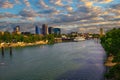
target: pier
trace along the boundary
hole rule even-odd
[[[2,56],[5,56],[5,47],[2,47],[1,50]],[[11,57],[12,55],[12,51],[13,53],[11,45],[9,48],[9,53]]]

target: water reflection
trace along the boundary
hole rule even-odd
[[[55,80],[104,80],[104,77],[98,76],[101,75],[105,72],[101,71],[101,68],[100,70],[97,66],[93,65],[88,64],[90,65],[85,65],[80,68],[76,70],[74,70],[68,71],[63,74],[58,78]]]
[[[103,80],[103,76],[105,68],[104,67],[103,62],[105,55],[105,53],[103,49],[100,44],[96,43],[95,41],[89,40],[90,41],[77,42],[61,43],[53,45],[44,45],[20,48],[13,48],[12,54],[10,56],[10,49],[7,49],[5,52],[4,58],[0,58],[0,80]],[[3,54],[1,53],[0,53],[1,55]]]

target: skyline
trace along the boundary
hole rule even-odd
[[[35,25],[41,26],[44,23],[54,27],[58,27],[63,29],[63,31],[68,31],[77,30],[84,31],[88,30],[89,31],[96,30],[101,27],[103,27],[106,29],[110,29],[114,27],[119,27],[120,23],[120,13],[119,8],[120,10],[120,4],[119,0],[0,0],[0,30],[10,30],[17,25],[19,25],[23,28],[20,29],[24,30],[33,31]]]

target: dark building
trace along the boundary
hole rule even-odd
[[[43,35],[47,35],[48,33],[48,26],[45,24],[43,24],[42,27],[42,33]]]
[[[59,28],[55,28],[53,29],[54,33],[55,34],[60,35],[61,33],[61,29]]]
[[[49,27],[48,29],[48,33],[51,34],[53,33],[53,27]]]
[[[14,26],[14,32],[19,32],[20,30],[20,26],[16,26],[15,28]]]
[[[13,33],[17,34],[21,34],[20,30],[20,26],[17,26],[13,28]]]
[[[28,32],[21,32],[21,34],[26,35],[30,35],[32,33]]]
[[[37,25],[35,28],[35,32],[36,34],[40,34],[40,29]]]

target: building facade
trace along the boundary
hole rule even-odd
[[[49,27],[48,29],[48,33],[51,34],[53,33],[53,27]]]
[[[42,33],[43,35],[47,35],[48,33],[48,26],[45,24],[43,24],[42,27]]]
[[[54,33],[55,34],[60,35],[61,33],[61,29],[59,28],[55,28],[53,29]]]
[[[35,33],[37,34],[41,34],[40,28],[37,26],[35,26]]]
[[[21,34],[20,30],[20,26],[17,26],[13,28],[13,33],[17,34]]]

